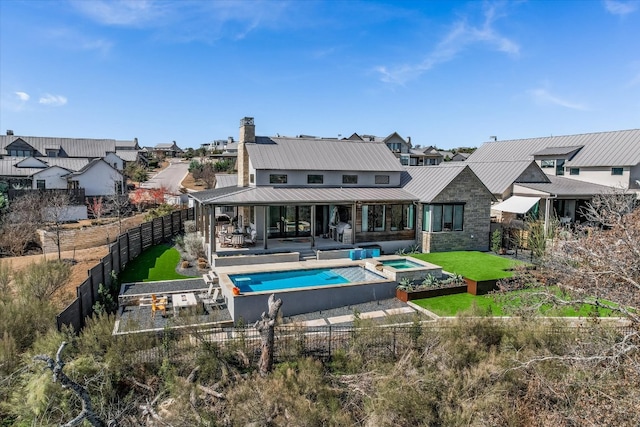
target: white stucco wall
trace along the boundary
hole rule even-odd
[[[629,188],[630,178],[630,167],[623,167],[623,175],[612,175],[611,173],[612,167],[593,167],[589,168],[585,167],[581,167],[579,171],[579,175],[570,175],[568,170],[564,176],[571,179],[603,185],[626,189]]]
[[[100,161],[95,163],[92,167],[81,175],[74,177],[74,180],[78,181],[80,187],[85,189],[85,196],[109,196],[115,194],[115,182],[122,182],[123,178],[122,174],[104,162]]]
[[[46,169],[33,175],[32,179],[32,188],[37,190],[37,180],[44,180],[46,189],[67,189],[67,178],[62,176],[70,174],[69,171],[57,166],[55,166]]]

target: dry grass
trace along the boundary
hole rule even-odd
[[[61,253],[62,259],[74,260],[71,270],[71,274],[66,284],[60,289],[56,293],[53,298],[56,305],[65,306],[76,296],[76,287],[82,283],[88,276],[88,270],[95,266],[108,252],[107,245],[97,247],[73,251],[65,251]],[[57,258],[57,252],[45,254],[42,254],[18,257],[4,258],[1,260],[8,264],[13,272],[17,272],[26,268],[31,264],[39,262],[45,258],[53,260]]]
[[[181,183],[182,186],[186,188],[191,190],[198,191],[205,190],[206,188],[204,184],[205,183],[200,180],[195,180],[192,175],[190,172]]]

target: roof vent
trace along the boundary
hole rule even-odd
[[[7,130],[6,133],[7,136],[13,136],[14,134],[13,130]]]

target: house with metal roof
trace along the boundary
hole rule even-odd
[[[427,173],[416,170],[415,175],[408,174],[384,141],[372,141],[357,137],[347,139],[306,137],[272,137],[256,136],[253,118],[241,119],[237,167],[237,185],[190,193],[197,209],[198,224],[210,253],[224,252],[215,224],[216,208],[223,206],[235,206],[238,233],[247,228],[256,230],[259,242],[255,249],[267,250],[275,243],[289,242],[305,244],[308,248],[331,247],[348,247],[375,245],[389,253],[418,243],[425,250],[488,249],[489,208],[493,196],[469,168],[442,170],[442,178],[438,181],[433,172]],[[425,238],[425,234],[450,233],[450,239]],[[482,214],[476,209],[475,202],[485,205]],[[430,224],[423,227],[422,217]]]
[[[120,141],[108,139],[88,139],[16,136],[10,131],[5,135],[0,136],[0,186],[8,192],[10,199],[24,190],[59,190],[64,189],[73,190],[75,200],[79,200],[85,212],[75,219],[86,218],[86,209],[83,198],[91,196],[108,196],[124,193],[125,189],[123,185],[124,179],[122,172],[127,161],[136,161],[140,158],[138,141]]]
[[[547,221],[554,215],[563,223],[580,222],[584,219],[581,213],[583,207],[597,194],[607,193],[617,189],[634,192],[640,196],[640,130],[631,130],[502,141],[492,141],[482,144],[466,161],[494,193],[502,188],[506,189],[501,196],[502,202],[493,206],[494,211],[508,212],[521,216],[535,208],[542,212]],[[525,181],[520,178],[513,180],[508,188],[503,186],[512,179],[508,171],[522,170],[522,165],[533,163],[543,172],[547,179],[538,180],[540,172],[533,174],[535,167],[529,166],[530,178]]]

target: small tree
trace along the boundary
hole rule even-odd
[[[15,273],[14,278],[17,290],[20,295],[27,299],[33,298],[44,301],[49,300],[54,293],[66,284],[71,274],[71,269],[67,262],[44,260],[38,263],[32,263],[28,268]]]
[[[43,203],[42,194],[38,191],[29,191],[12,201],[6,213],[3,217],[2,225],[0,229],[0,246],[2,250],[14,256],[20,256],[24,254],[29,246],[33,244],[37,240],[36,231],[44,223],[43,214]]]
[[[491,249],[495,254],[499,253],[499,252],[502,247],[502,230],[500,229],[495,229],[491,236]]]
[[[102,196],[96,198],[95,195],[87,204],[87,210],[95,219],[100,220],[104,211],[104,205]]]
[[[51,237],[57,248],[58,259],[61,260],[61,233],[63,224],[71,218],[69,216],[71,204],[71,198],[68,192],[54,192],[46,193],[44,198],[45,220],[49,223],[53,233]]]

